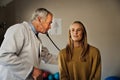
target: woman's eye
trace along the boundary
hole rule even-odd
[[[81,29],[76,30],[79,31],[81,31]]]
[[[77,31],[82,31],[82,29],[77,29]]]
[[[78,32],[82,31],[82,29],[71,29],[71,32]]]
[[[70,30],[73,32],[74,30],[75,29]]]

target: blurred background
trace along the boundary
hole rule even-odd
[[[80,20],[85,25],[87,32],[88,39],[88,43],[98,48],[99,48],[100,52],[101,52],[102,64],[102,80],[109,76],[120,76],[120,69],[119,71],[120,65],[120,41],[120,15],[120,0],[0,0],[0,42],[2,42],[3,38],[3,36],[7,28],[14,24],[24,21],[29,21],[33,12],[36,8],[42,7],[46,8],[52,12],[53,12],[54,16],[54,18],[61,19],[61,32],[59,35],[55,35],[55,34],[50,35],[53,40],[60,49],[64,48],[66,45],[68,37],[68,30],[69,26],[72,22],[76,20]],[[57,55],[59,52],[53,45],[45,35],[41,34],[40,36],[42,40],[44,46],[45,46],[49,49],[50,53]],[[41,64],[41,68],[43,68],[53,73],[57,72],[59,70],[58,69],[57,65],[47,64]]]

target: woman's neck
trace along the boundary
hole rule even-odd
[[[74,42],[74,47],[80,47],[82,44],[79,42]]]

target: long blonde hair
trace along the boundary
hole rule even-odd
[[[82,22],[78,21],[74,21],[72,24],[76,23],[82,25],[83,32],[82,43],[82,54],[80,56],[80,60],[84,61],[85,59],[85,55],[87,54],[88,46],[87,39],[87,35],[86,30]],[[69,34],[68,35],[69,39],[68,37],[68,42],[66,46],[66,57],[67,61],[70,61],[72,58],[73,51],[74,47],[74,43],[71,37],[70,30],[69,28]]]

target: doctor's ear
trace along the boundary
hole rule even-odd
[[[42,20],[40,16],[38,16],[37,19],[41,24]]]

